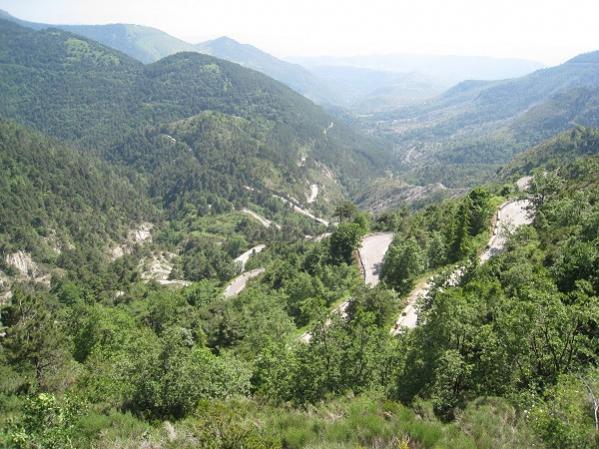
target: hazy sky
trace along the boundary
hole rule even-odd
[[[185,40],[196,42],[224,35],[255,45],[278,56],[336,55],[343,56],[363,54],[407,53],[478,55],[529,58],[548,64],[558,63],[579,53],[599,49],[599,0],[319,0],[0,0],[0,7],[22,19],[51,23],[72,23],[89,24],[123,22],[141,24],[156,27]]]

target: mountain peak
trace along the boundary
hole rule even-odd
[[[217,38],[199,43],[194,46],[202,51],[217,52],[221,51],[238,52],[256,52],[265,53],[260,50],[248,44],[244,44],[227,36],[222,36]]]
[[[212,40],[211,42],[216,43],[236,44],[238,45],[241,44],[237,41],[227,36],[222,36]]]
[[[571,59],[566,62],[567,64],[574,63],[599,63],[599,51],[591,51],[593,52],[589,52],[578,55]]]

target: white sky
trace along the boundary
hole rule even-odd
[[[0,0],[0,8],[22,19],[50,23],[96,24],[122,22],[153,26],[187,41],[196,42],[224,35],[252,44],[279,57],[331,55],[341,56],[394,53],[479,55],[503,57],[518,57],[536,60],[549,65],[559,63],[579,53],[599,49],[599,0],[342,0]]]

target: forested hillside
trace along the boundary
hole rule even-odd
[[[360,136],[341,123],[336,123],[318,107],[284,86],[258,73],[212,57],[193,53],[181,53],[147,66],[91,41],[57,30],[32,31],[9,22],[0,21],[1,43],[0,114],[41,130],[51,135],[74,142],[102,153],[128,139],[141,128],[165,124],[209,111],[243,118],[264,131],[259,136],[259,144],[267,149],[265,154],[278,154],[281,162],[290,170],[303,161],[324,164],[334,174],[342,187],[352,190],[362,180],[381,174],[389,165],[390,155],[385,146],[378,141]]]
[[[49,274],[83,264],[82,269],[91,269],[107,262],[109,247],[124,240],[131,226],[149,220],[155,220],[158,214],[140,183],[125,176],[121,171],[93,156],[79,152],[65,144],[1,119],[0,124],[0,164],[2,175],[0,182],[0,203],[2,211],[0,218],[0,285],[2,293],[12,284],[6,278],[34,280],[49,283]]]
[[[302,67],[276,58],[250,45],[239,43],[232,39],[224,37],[196,44],[185,42],[155,28],[131,24],[81,25],[54,25],[30,22],[18,19],[5,12],[0,10],[0,19],[4,19],[35,30],[58,29],[82,36],[119,51],[145,64],[153,63],[165,57],[181,52],[196,52],[210,55],[242,65],[260,72],[287,85],[297,92],[318,103],[339,104],[343,101],[333,87]]]
[[[592,396],[599,386],[596,373],[598,301],[596,238],[598,160],[594,157],[594,131],[576,130],[545,145],[554,155],[583,147],[579,157],[537,170],[527,192],[519,192],[509,183],[475,189],[465,197],[430,206],[417,213],[401,210],[370,217],[347,204],[335,211],[341,223],[329,239],[268,240],[271,246],[251,259],[248,268],[262,267],[265,271],[238,296],[223,298],[221,281],[211,276],[181,290],[171,290],[130,277],[119,294],[108,296],[75,271],[67,278],[54,279],[51,290],[13,289],[14,300],[2,309],[4,332],[0,354],[4,361],[1,388],[3,440],[8,447],[116,447],[152,444],[158,447],[191,447],[200,443],[215,448],[389,447],[551,448],[596,448]],[[520,195],[529,196],[533,221],[509,238],[505,250],[483,265],[478,263],[498,203]],[[390,230],[396,237],[383,266],[383,281],[377,288],[365,288],[352,255],[364,233]],[[419,305],[418,327],[391,335],[390,329],[414,284],[432,276],[435,286]],[[195,119],[168,130],[183,139]],[[461,277],[451,279],[455,264],[463,266]],[[330,313],[347,300],[343,314]],[[311,339],[300,338],[309,328]]]
[[[519,155],[511,162],[501,169],[499,176],[503,178],[516,175],[528,175],[533,169],[544,168],[548,170],[553,170],[562,165],[570,161],[583,157],[593,156],[599,154],[599,130],[592,128],[585,128],[580,126],[566,132],[561,133],[537,146]]]
[[[84,25],[70,25],[64,24],[54,25],[25,21],[17,18],[4,11],[0,10],[0,18],[13,22],[25,27],[40,30],[52,28],[59,29],[82,36],[119,51],[143,63],[152,63],[164,57],[180,52],[196,51],[194,46],[157,29],[138,25],[128,24]]]
[[[514,80],[464,82],[433,101],[385,116],[376,130],[394,138],[396,147],[364,135],[280,83],[246,67],[196,52],[177,53],[147,65],[90,39],[60,29],[33,29],[0,19],[0,447],[10,449],[302,449],[531,449],[596,449],[599,445],[599,131],[571,123],[596,124],[597,54],[582,55],[563,65]],[[406,180],[447,182],[457,187],[409,185]]]
[[[513,156],[546,139],[575,125],[599,126],[599,104],[597,94],[599,83],[599,65],[596,52],[576,57],[557,67],[539,70],[524,77],[499,81],[467,81],[459,84],[434,100],[374,118],[372,125],[396,142],[407,179],[421,183],[441,182],[448,186],[472,185],[489,178],[500,165],[509,162]]]
[[[152,210],[141,190],[109,165],[94,157],[84,155],[60,142],[46,137],[9,122],[2,120],[0,124],[0,140],[3,175],[1,180],[2,186],[2,242],[1,246],[3,253],[18,245],[28,250],[35,250],[43,245],[41,239],[51,228],[63,235],[56,243],[62,248],[74,241],[90,244],[118,236],[129,223],[150,218]]]

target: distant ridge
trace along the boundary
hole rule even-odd
[[[599,51],[594,51],[592,52],[584,53],[577,56],[567,61],[566,63],[591,63],[596,64],[594,63],[599,63]]]
[[[425,104],[399,109],[394,112],[373,118],[386,135],[394,140],[406,170],[420,182],[441,182],[453,188],[488,179],[501,163],[506,163],[516,154],[576,125],[599,127],[599,51],[579,55],[558,66],[539,70],[522,77],[496,81],[465,81]]]
[[[326,103],[337,104],[341,101],[329,86],[309,71],[297,64],[290,63],[277,58],[249,44],[243,44],[226,36],[199,43],[194,46],[200,52],[240,64],[244,66],[261,72],[287,85],[298,92],[318,103]]]
[[[537,62],[522,60],[459,56],[429,56],[423,55],[405,56],[369,56],[353,58],[306,58],[290,62],[275,57],[249,44],[244,44],[226,36],[196,44],[186,42],[155,28],[131,24],[79,25],[54,25],[23,21],[0,9],[0,17],[32,29],[58,28],[89,38],[147,64],[179,52],[201,52],[251,68],[285,84],[318,104],[352,109],[359,114],[385,111],[431,98],[457,82],[467,79],[497,79],[519,76],[542,67]]]
[[[248,44],[242,44],[228,37],[224,37],[194,45],[179,39],[155,28],[131,24],[84,25],[54,25],[25,21],[17,18],[0,9],[0,18],[11,21],[23,26],[37,30],[55,28],[81,35],[124,53],[145,64],[153,63],[163,58],[179,52],[195,52],[208,54],[212,56],[230,61],[261,72],[287,85],[301,94],[318,103],[339,103],[336,95],[327,85],[301,66],[283,61]]]
[[[83,36],[124,53],[144,63],[151,63],[175,53],[186,51],[197,51],[193,45],[176,38],[158,29],[144,26],[129,24],[83,25],[55,25],[25,21],[17,18],[5,11],[0,10],[0,18],[11,21],[23,26],[37,30],[49,28],[57,28]]]

